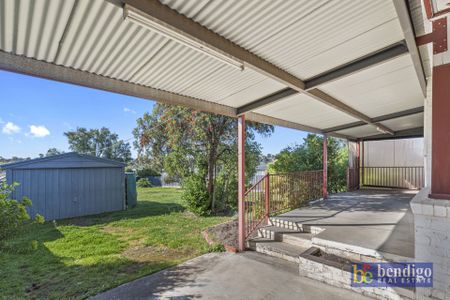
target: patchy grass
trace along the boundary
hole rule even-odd
[[[124,211],[47,223],[43,225],[30,225],[14,237],[5,241],[0,249],[0,298],[11,299],[29,298],[34,299],[78,299],[90,296],[140,277],[180,263],[186,260],[213,250],[203,239],[201,231],[210,226],[227,221],[227,217],[197,217],[185,211],[180,198],[182,190],[169,188],[147,188],[138,190],[138,203],[137,207]]]

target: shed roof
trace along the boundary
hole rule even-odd
[[[378,135],[382,132],[396,133],[398,129],[414,129],[423,127],[423,114],[406,120],[396,120],[393,127],[373,120],[394,113],[399,113],[423,106],[425,77],[431,74],[427,48],[418,49],[413,35],[414,28],[421,33],[425,31],[420,0],[399,1],[385,0],[372,1],[330,0],[307,1],[289,0],[260,1],[222,0],[166,0],[40,1],[32,5],[26,1],[0,0],[3,5],[0,11],[0,36],[0,68],[155,100],[172,104],[181,104],[197,109],[236,117],[244,110],[250,120],[354,139]],[[166,28],[176,27],[177,33],[198,40],[206,46],[229,50],[225,55],[234,59],[248,58],[242,61],[245,70],[240,70],[152,29],[124,18],[124,4],[133,7]],[[286,89],[294,89],[293,93],[286,93]],[[359,126],[354,126],[355,122],[364,122]]]
[[[74,152],[66,153],[47,157],[21,161],[13,163],[0,165],[0,169],[47,169],[70,168],[98,168],[119,167],[123,167],[127,165],[124,163],[112,160]]]

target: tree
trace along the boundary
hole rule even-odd
[[[64,151],[61,151],[56,148],[51,148],[49,149],[48,149],[46,154],[45,156],[47,157],[57,155],[59,155],[64,153]]]
[[[285,148],[280,153],[275,156],[275,161],[269,165],[270,172],[289,172],[315,170],[321,170],[323,167],[323,137],[315,134],[308,134],[303,144]],[[344,191],[346,187],[346,169],[348,165],[348,149],[343,141],[329,136],[328,141],[328,190],[331,192],[337,192]]]
[[[16,162],[18,161],[29,160],[31,159],[31,157],[21,158],[23,157],[18,157],[14,156],[10,158],[11,159],[5,158],[0,156],[0,164],[4,164]]]
[[[119,139],[117,133],[111,133],[108,128],[103,127],[100,129],[93,129],[79,128],[75,131],[64,132],[64,135],[68,138],[69,148],[73,151],[84,154],[87,154],[99,157],[116,160],[124,162],[128,162],[131,161],[131,148],[129,144]]]
[[[59,150],[56,148],[49,148],[44,156],[44,154],[39,154],[39,156],[40,158],[52,156],[57,155],[63,154],[64,152]]]
[[[237,147],[237,123],[236,119],[209,113],[205,113],[182,107],[156,104],[152,113],[145,113],[143,117],[137,120],[137,126],[133,132],[136,140],[135,146],[140,156],[150,157],[156,169],[164,169],[169,175],[181,178],[185,189],[184,198],[189,204],[190,209],[197,213],[216,212],[219,204],[224,208],[234,207],[237,197],[236,187]],[[272,126],[248,122],[247,130],[246,161],[248,165],[248,177],[254,173],[261,153],[260,145],[254,141],[255,134],[269,135],[274,131]]]
[[[266,163],[267,164],[272,162],[275,158],[275,156],[274,155],[269,153],[270,154],[263,155],[262,158],[262,162]]]

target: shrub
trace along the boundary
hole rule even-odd
[[[131,166],[126,166],[125,168],[125,172],[134,172],[134,168]]]
[[[143,188],[152,187],[152,185],[148,178],[142,178],[137,181],[137,187]]]
[[[224,245],[220,244],[213,244],[215,245],[211,245],[208,250],[209,253],[218,252],[225,252],[226,250]]]
[[[208,194],[204,180],[206,180],[201,176],[193,175],[193,176],[186,178],[183,183],[183,191],[182,198],[186,205],[188,210],[198,215],[206,215],[210,213],[209,208],[209,198]]]
[[[141,178],[151,176],[158,176],[162,175],[153,169],[148,167],[146,168],[142,168],[144,169],[137,170],[136,175]]]
[[[18,184],[17,183],[10,185],[1,182],[0,187],[0,240],[4,239],[10,236],[29,220],[31,219],[26,209],[27,207],[31,206],[32,203],[30,199],[24,196],[21,200],[10,199],[10,197],[15,188]],[[35,216],[35,223],[43,223],[44,219],[41,215],[37,214]]]

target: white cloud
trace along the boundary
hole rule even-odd
[[[32,136],[37,137],[44,137],[50,135],[50,131],[44,126],[40,125],[31,125],[29,134]]]
[[[129,108],[125,107],[123,110],[124,112],[129,113],[136,114],[136,111],[133,110]]]
[[[9,135],[19,133],[21,130],[21,128],[15,124],[11,122],[8,122],[3,126],[2,131],[2,132]]]

